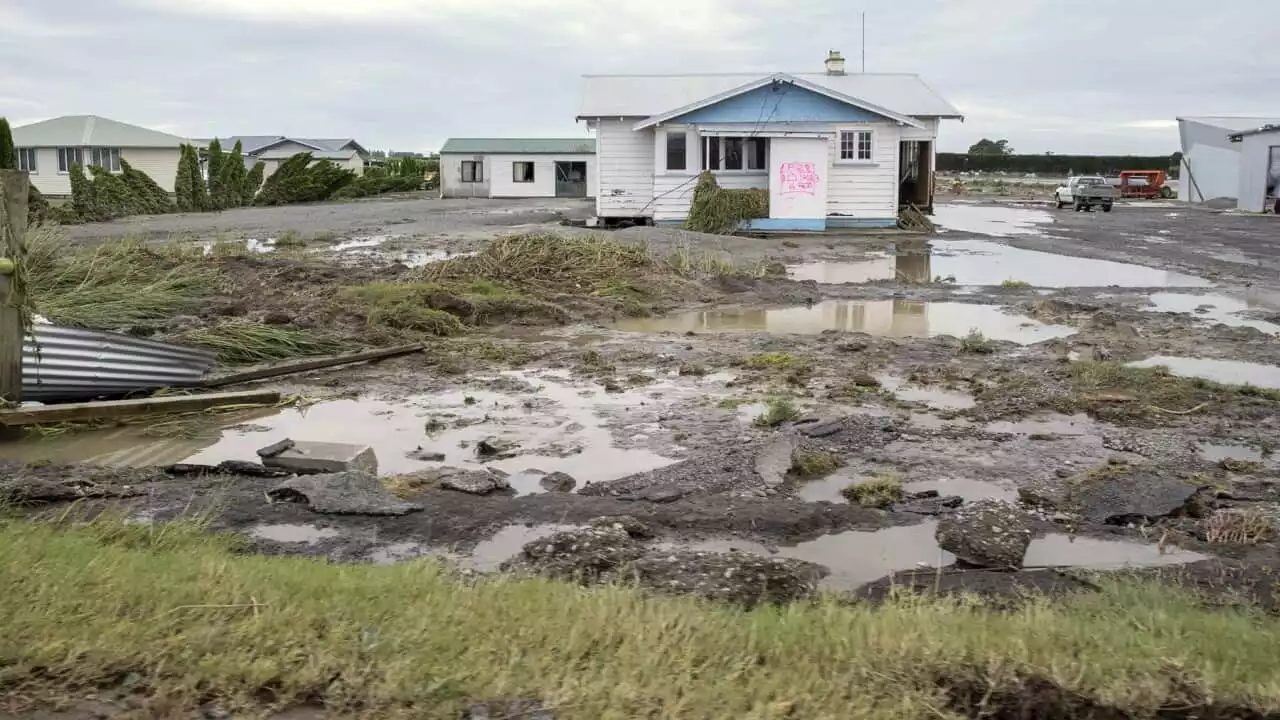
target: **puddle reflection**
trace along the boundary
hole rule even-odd
[[[1149,312],[1156,312],[1190,314],[1211,323],[1218,323],[1233,327],[1251,327],[1268,334],[1280,334],[1280,325],[1270,322],[1242,317],[1237,314],[1253,308],[1252,303],[1220,294],[1194,295],[1175,293],[1155,293],[1149,297],[1152,307],[1143,309]]]
[[[1194,377],[1228,385],[1242,385],[1247,384],[1262,388],[1280,389],[1280,367],[1240,361],[1167,356],[1158,356],[1127,364],[1132,367],[1149,367],[1165,366],[1175,375],[1186,377]]]
[[[1075,328],[1057,325],[1046,325],[1026,316],[1007,314],[1000,306],[947,302],[914,302],[902,300],[868,301],[829,300],[812,305],[777,309],[737,308],[698,311],[656,318],[627,318],[615,324],[616,329],[634,332],[689,332],[762,331],[777,333],[818,334],[828,330],[859,332],[888,337],[930,337],[940,335],[964,336],[976,328],[989,339],[1028,344],[1075,334]]]

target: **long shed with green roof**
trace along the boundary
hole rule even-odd
[[[597,184],[595,142],[594,138],[451,138],[440,148],[441,197],[537,198],[542,197],[595,197]]]

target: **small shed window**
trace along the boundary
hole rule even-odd
[[[26,171],[32,174],[38,174],[37,155],[35,148],[20,148],[18,151],[18,169]]]
[[[767,167],[767,160],[768,138],[750,138],[746,141],[747,153],[747,169],[752,170],[765,170]]]
[[[672,131],[666,132],[666,170],[682,171],[687,169],[687,131]]]
[[[112,172],[120,172],[120,148],[99,148],[95,147],[90,149],[90,165],[97,166]]]
[[[71,167],[76,165],[83,166],[82,149],[77,147],[61,147],[57,149],[59,169],[57,170],[61,173],[68,173]]]
[[[468,183],[476,183],[483,182],[483,165],[481,161],[461,161],[461,182]]]
[[[528,161],[517,161],[513,163],[513,182],[518,183],[530,183],[534,182],[534,162]]]
[[[842,130],[839,134],[839,158],[843,161],[868,162],[872,160],[873,136],[872,131],[854,131]]]

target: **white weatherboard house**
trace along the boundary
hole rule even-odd
[[[1242,153],[1243,143],[1233,141],[1232,136],[1273,125],[1280,125],[1280,117],[1202,116],[1177,118],[1183,156],[1180,169],[1179,200],[1197,203],[1223,198],[1243,201],[1242,188]],[[1259,141],[1253,140],[1247,145],[1251,148]]]
[[[959,112],[916,75],[845,73],[843,57],[832,51],[823,73],[586,76],[582,108],[577,118],[596,131],[599,180],[597,214],[602,220],[621,219],[674,225],[686,220],[698,174],[704,169],[714,172],[721,187],[769,189],[771,217],[751,221],[750,228],[766,230],[818,230],[853,227],[891,227],[896,225],[900,203],[931,207],[938,127],[942,119],[963,119]]]
[[[69,196],[71,192],[69,169],[72,165],[97,165],[114,172],[119,172],[122,159],[138,170],[146,174],[166,191],[173,192],[181,146],[186,140],[169,134],[93,115],[78,115],[61,117],[13,128],[12,133],[17,151],[20,169],[27,170],[32,184],[42,193],[52,196]]]
[[[542,198],[583,198],[596,196],[595,142],[591,139],[449,138],[440,150],[441,197]]]

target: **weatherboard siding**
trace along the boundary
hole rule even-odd
[[[133,168],[146,174],[162,188],[167,192],[173,192],[179,160],[181,155],[180,150],[176,148],[121,148],[121,159],[127,161]]]
[[[585,162],[587,166],[587,197],[595,197],[597,185],[595,162],[594,156],[584,154],[570,155],[528,154],[526,155],[492,155],[486,157],[487,163],[493,170],[493,176],[489,179],[490,197],[505,198],[541,197],[546,198],[556,197],[556,171],[555,166],[557,162]],[[517,162],[534,162],[534,182],[518,183],[514,181],[513,164]]]
[[[900,137],[899,126],[888,123],[880,123],[872,125],[839,125],[837,129],[850,130],[873,130],[872,163],[856,164],[839,161],[838,132],[829,142],[828,215],[843,215],[855,218],[897,218]]]
[[[677,118],[681,122],[704,124],[717,123],[809,122],[874,122],[885,119],[882,116],[797,86],[784,84],[765,86],[691,112]]]
[[[635,131],[631,129],[636,119],[602,119],[597,126],[597,156],[596,161],[597,179],[597,215],[601,217],[641,217],[653,215],[652,201],[655,195],[654,158],[655,133],[651,130]]]
[[[56,148],[37,148],[37,173],[30,174],[30,180],[40,192],[46,195],[57,196],[71,195],[69,175],[58,172],[58,154]]]

